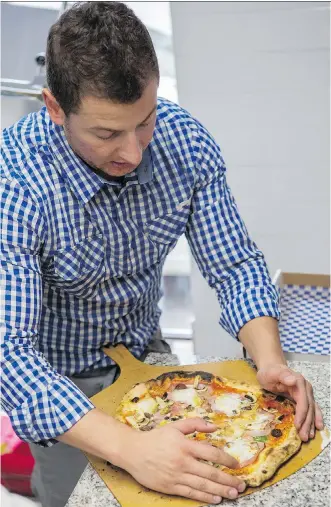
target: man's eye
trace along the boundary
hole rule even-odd
[[[112,136],[113,138],[115,134],[110,134],[112,135],[109,135],[106,137],[101,136],[97,135],[96,136],[98,139],[103,140],[108,140],[112,138]]]
[[[142,127],[147,127],[149,124],[149,122],[145,123],[141,124],[140,123],[139,128]]]

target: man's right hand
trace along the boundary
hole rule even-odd
[[[199,459],[221,464],[234,469],[239,465],[236,460],[221,450],[210,445],[188,439],[184,436],[197,431],[206,433],[215,431],[217,427],[199,418],[178,421],[161,428],[157,428],[148,432],[140,432],[118,421],[100,410],[94,408],[65,433],[57,437],[58,440],[104,459],[126,470],[140,483],[148,488],[161,492],[186,497],[209,504],[220,503],[222,498],[236,498],[245,488],[245,483],[239,479],[223,472],[208,464],[200,462]]]
[[[125,447],[118,463],[113,463],[128,471],[137,481],[148,488],[164,493],[181,496],[211,504],[221,503],[222,497],[233,499],[238,497],[238,492],[243,492],[245,488],[245,483],[239,479],[223,472],[208,464],[197,461],[200,459],[224,465],[230,468],[238,468],[238,462],[223,451],[210,445],[188,439],[183,436],[197,431],[206,433],[215,431],[217,427],[198,418],[177,421],[172,424],[146,432],[134,431],[126,436],[130,438],[125,443]]]

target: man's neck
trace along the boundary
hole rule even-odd
[[[76,153],[76,154],[89,168],[89,169],[103,179],[107,181],[113,182],[117,182],[122,184],[124,180],[124,176],[113,176],[109,175],[103,171],[97,168],[92,166],[89,164]]]
[[[107,181],[114,182],[123,183],[124,179],[124,176],[112,176],[107,174],[99,169],[92,167],[91,166],[87,164],[90,169],[96,174]]]

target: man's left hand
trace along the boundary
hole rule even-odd
[[[319,430],[324,428],[322,412],[314,399],[313,389],[310,383],[300,374],[292,370],[288,367],[282,364],[276,364],[271,366],[261,368],[257,374],[257,378],[262,387],[267,390],[278,394],[282,393],[287,396],[291,397],[296,403],[296,411],[294,423],[298,431],[300,437],[303,441],[307,441],[315,436],[315,427]]]

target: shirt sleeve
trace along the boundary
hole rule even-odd
[[[195,155],[195,169],[198,175],[194,194],[191,204],[191,211],[186,234],[192,253],[202,274],[210,286],[215,289],[221,308],[220,325],[236,339],[240,330],[246,323],[257,317],[268,316],[279,319],[279,295],[278,291],[271,281],[267,266],[262,253],[249,236],[244,223],[239,214],[236,204],[226,180],[226,167],[218,145],[205,128],[198,124],[198,131],[193,143],[193,148]]]
[[[35,347],[38,340],[38,331],[42,298],[42,276],[40,262],[40,250],[42,249],[45,230],[43,219],[37,207],[27,193],[16,183],[3,179],[0,191],[0,236],[1,296],[0,313],[2,354],[1,358],[2,380],[2,406],[10,418],[14,430],[20,439],[27,442],[34,442],[46,447],[56,444],[55,438],[69,429],[94,407],[88,398],[67,378],[58,373]]]

